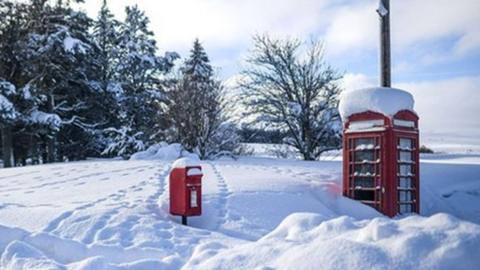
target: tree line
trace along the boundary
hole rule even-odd
[[[337,148],[339,144],[338,113],[336,109],[336,98],[339,92],[336,82],[340,76],[323,61],[323,52],[319,43],[308,45],[307,54],[301,53],[304,44],[296,40],[271,39],[268,35],[255,37],[253,50],[237,86],[241,94],[226,98],[224,85],[215,73],[207,54],[199,40],[195,40],[189,54],[183,61],[177,52],[166,52],[160,55],[147,15],[136,6],[125,7],[125,20],[119,21],[113,16],[105,0],[96,18],[90,18],[83,12],[74,9],[69,1],[30,0],[21,2],[6,0],[0,2],[0,70],[0,130],[3,167],[82,159],[92,156],[121,157],[128,158],[132,153],[143,150],[158,142],[180,143],[186,150],[197,153],[203,159],[237,154],[241,149],[240,141],[255,141],[255,134],[276,134],[276,140],[291,145],[306,159],[316,159],[324,151]],[[243,107],[240,118],[248,114],[251,122],[240,125],[230,112],[241,103]],[[273,132],[262,132],[266,124]]]

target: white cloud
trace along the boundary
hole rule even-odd
[[[356,0],[356,5],[343,6],[339,8],[331,19],[331,22],[326,31],[326,36],[325,38],[329,53],[340,54],[345,52],[353,48],[360,49],[369,49],[375,47],[376,45],[378,33],[378,16],[375,12],[375,5],[373,1],[358,3]]]
[[[144,10],[151,20],[151,29],[155,32],[160,50],[175,50],[185,55],[188,51],[194,38],[199,37],[211,55],[214,64],[221,64],[232,70],[239,64],[241,56],[251,47],[251,34],[267,32],[284,36],[292,36],[306,39],[312,36],[326,39],[327,53],[339,57],[362,55],[367,51],[376,49],[378,45],[378,16],[375,11],[379,0],[348,1],[328,0],[179,0],[172,1],[164,0],[110,0],[109,4],[112,10],[119,18],[123,17],[125,5],[137,4]],[[392,13],[392,49],[396,51],[415,46],[429,46],[421,43],[436,41],[445,38],[453,38],[455,43],[450,52],[436,51],[419,56],[421,65],[429,65],[478,52],[480,48],[480,17],[477,13],[480,8],[480,0],[460,0],[456,1],[444,0],[403,0],[391,1]],[[101,2],[97,0],[86,0],[86,4],[81,4],[91,16],[96,16]],[[224,52],[234,49],[230,55]]]
[[[289,1],[267,0],[260,1],[252,0],[236,0],[232,1],[212,0],[178,0],[172,1],[160,0],[110,0],[109,3],[113,12],[121,18],[126,5],[138,4],[141,9],[145,10],[151,21],[151,27],[159,41],[159,46],[163,49],[175,49],[189,47],[195,37],[201,38],[208,47],[213,48],[239,46],[246,46],[252,34],[258,33],[269,32],[285,35],[306,36],[319,27],[324,27],[329,17],[324,13],[328,0],[303,0]],[[87,0],[84,6],[90,15],[95,16],[99,8],[101,1],[93,0]]]
[[[480,17],[477,12],[480,8],[480,0],[460,0],[456,1],[446,0],[403,0],[401,1],[391,1],[391,9],[392,45],[393,49],[401,49],[420,42],[433,41],[444,38],[456,38],[453,53],[459,57],[480,48]],[[332,49],[332,53],[339,54],[353,49],[357,50],[372,49],[378,46],[378,16],[375,11],[378,1],[371,0],[366,2],[351,4],[339,9],[332,18],[332,22],[327,29],[327,42]]]
[[[415,101],[415,108],[420,118],[421,130],[427,134],[440,133],[448,133],[475,137],[478,144],[480,142],[480,107],[478,102],[480,99],[480,76],[474,76],[470,77],[462,77],[444,80],[434,81],[427,81],[412,83],[401,83],[395,86],[408,91],[414,95]]]
[[[364,74],[360,73],[355,74],[351,73],[348,73],[343,76],[341,83],[341,87],[346,91],[347,91],[364,88],[377,86],[378,84],[377,80],[375,78],[369,77]]]

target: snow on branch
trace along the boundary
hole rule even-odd
[[[61,119],[57,114],[47,113],[41,111],[35,110],[30,115],[29,119],[31,123],[36,124],[47,126],[51,128],[53,130],[58,131],[60,128],[62,124],[62,120]]]

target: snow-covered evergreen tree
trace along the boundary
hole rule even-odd
[[[12,127],[18,117],[18,113],[16,110],[14,105],[9,98],[17,93],[13,84],[0,78],[0,127],[1,131],[3,158],[2,156],[3,162],[5,167],[10,167],[14,164],[13,156]]]
[[[88,145],[97,121],[102,119],[97,108],[101,107],[97,79],[96,46],[92,43],[89,31],[92,22],[84,13],[75,11],[67,4],[63,4],[61,0],[54,6],[40,0],[31,0],[27,12],[29,29],[28,34],[23,41],[24,47],[22,54],[25,67],[22,71],[25,83],[32,96],[32,108],[30,113],[41,112],[50,115],[49,119],[62,119],[58,122],[62,127],[52,127],[51,122],[45,123],[39,123],[33,120],[46,119],[42,117],[30,119],[33,124],[41,124],[49,130],[36,136],[41,139],[46,139],[47,151],[46,160],[53,161],[63,158],[76,159],[84,157],[89,150]]]
[[[0,4],[0,16],[2,19],[0,22],[0,122],[3,158],[3,162],[5,167],[15,166],[14,149],[16,140],[12,139],[17,137],[16,130],[22,119],[22,111],[23,107],[21,103],[22,97],[22,93],[21,89],[17,89],[17,85],[21,82],[21,75],[22,63],[19,61],[20,55],[18,55],[19,41],[25,34],[25,4],[3,1]]]
[[[157,48],[153,33],[148,28],[149,20],[137,6],[126,7],[126,18],[120,27],[120,37],[118,45],[119,62],[115,71],[115,80],[120,82],[122,92],[119,100],[122,108],[119,114],[120,126],[107,129],[111,136],[111,144],[104,153],[113,154],[120,153],[124,156],[143,149],[154,141],[153,137],[157,134],[156,129],[165,128],[158,126],[159,120],[163,115],[158,104],[165,100],[161,77],[173,68],[173,61],[179,56],[175,53],[168,53],[163,57],[157,55]]]
[[[98,60],[101,66],[100,73],[101,71],[101,79],[103,83],[109,83],[115,75],[116,67],[120,61],[118,57],[119,52],[118,52],[117,48],[119,41],[119,31],[120,23],[116,20],[108,7],[106,0],[103,0],[101,8],[96,21],[94,22],[93,31],[93,36],[99,48],[99,52],[97,56],[99,60]]]
[[[127,17],[124,23],[117,22],[109,11],[105,0],[96,22],[92,20],[84,13],[76,11],[69,4],[82,0],[64,1],[30,0],[24,1],[0,0],[0,104],[0,125],[4,166],[13,166],[18,162],[26,164],[27,159],[34,163],[60,160],[82,159],[89,155],[95,156],[104,153],[127,156],[165,137],[162,131],[166,130],[168,122],[161,105],[165,100],[163,90],[164,76],[172,68],[174,60],[179,56],[175,53],[166,53],[164,57],[158,56],[153,34],[148,28],[148,18],[136,7],[127,8]]]
[[[234,127],[226,122],[223,114],[222,89],[221,83],[214,78],[214,73],[208,57],[204,49],[198,39],[195,40],[189,57],[184,63],[180,70],[180,77],[177,82],[173,85],[168,93],[169,99],[169,106],[168,115],[173,127],[173,141],[179,142],[189,151],[196,152],[202,159],[213,158],[222,154],[231,154],[238,146],[239,137],[237,135]]]
[[[118,47],[120,40],[120,22],[115,19],[109,8],[106,0],[104,0],[96,20],[93,25],[93,37],[99,49],[98,53],[96,56],[100,67],[98,71],[99,79],[98,83],[102,90],[101,91],[104,119],[102,124],[96,135],[96,142],[104,154],[110,153],[115,154],[111,144],[112,140],[118,140],[118,136],[111,133],[114,128],[120,126],[119,116],[122,111],[122,102],[124,94],[121,84],[116,73],[118,66],[121,61]]]
[[[340,135],[341,130],[337,105],[337,98],[340,90],[336,83],[340,77],[333,69],[324,62],[322,43],[314,43],[307,46],[305,51],[301,41],[273,39],[268,36],[256,36],[254,50],[248,60],[249,66],[244,70],[241,85],[244,91],[242,98],[251,115],[257,116],[255,121],[270,124],[272,128],[280,129],[288,134],[284,139],[285,144],[292,146],[307,160],[317,159],[323,152],[339,148],[341,140]]]

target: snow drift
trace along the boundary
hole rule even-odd
[[[187,151],[183,149],[183,147],[179,143],[169,144],[163,142],[150,146],[147,150],[138,152],[134,154],[129,158],[132,160],[173,160],[184,157],[187,157],[198,160],[198,156]]]
[[[203,256],[198,265],[191,263],[185,268],[196,269],[252,269],[261,265],[266,269],[454,269],[476,269],[480,263],[480,257],[476,256],[472,257],[472,252],[480,247],[480,226],[475,224],[461,221],[447,214],[438,214],[427,218],[418,216],[413,216],[397,220],[382,218],[360,221],[344,216],[328,220],[322,215],[310,213],[295,213],[286,218],[278,227],[266,236],[255,242],[237,246],[231,249],[226,249],[212,257],[206,256],[209,250],[196,250],[192,257]]]

